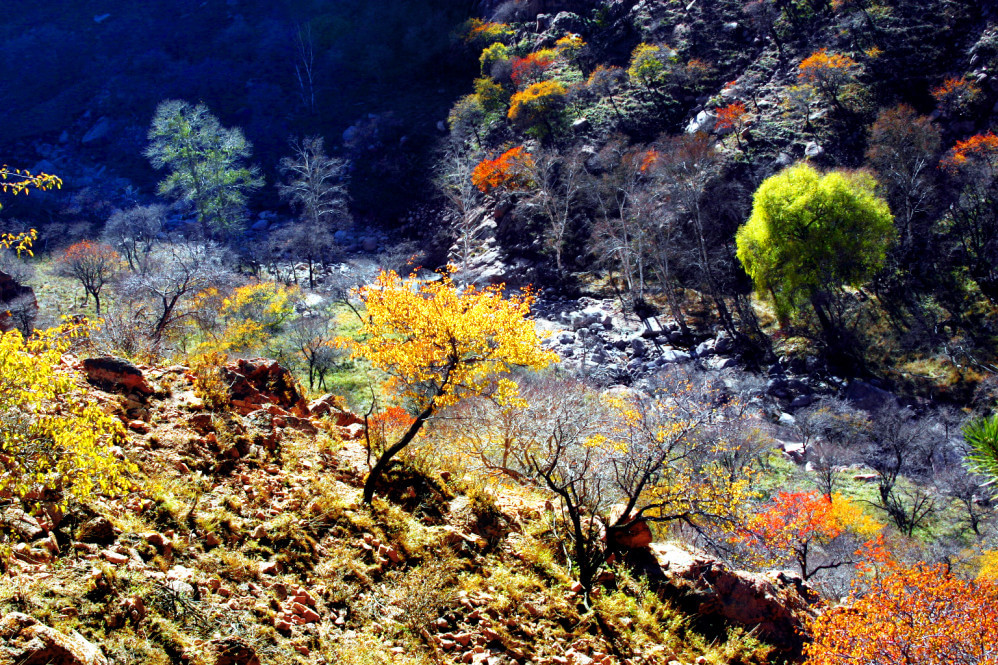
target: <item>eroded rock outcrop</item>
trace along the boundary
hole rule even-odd
[[[107,661],[98,647],[89,642],[76,632],[64,634],[40,623],[30,616],[17,612],[12,612],[0,619],[0,665],[107,665]]]
[[[759,638],[789,654],[799,654],[803,647],[803,630],[806,620],[814,616],[821,597],[798,576],[784,571],[752,573],[730,569],[723,563],[704,554],[691,554],[669,544],[656,543],[650,546],[629,551],[626,558],[629,564],[647,574],[658,592],[674,601],[683,609],[707,621],[732,623],[752,630]]]
[[[83,361],[83,367],[89,382],[104,390],[138,394],[147,396],[152,394],[153,390],[146,380],[141,370],[129,361],[118,357],[104,356],[105,357],[88,358]]]
[[[299,417],[309,416],[309,408],[292,373],[276,361],[262,358],[255,359],[241,359],[223,368],[223,378],[229,387],[232,407],[242,415],[246,415],[268,404],[273,404]]]

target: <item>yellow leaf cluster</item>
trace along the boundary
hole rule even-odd
[[[26,170],[13,169],[3,164],[0,168],[0,193],[9,191],[16,195],[22,192],[26,194],[33,188],[45,190],[62,187],[62,180],[56,176],[42,173],[38,174],[33,174]]]
[[[124,434],[120,421],[102,411],[74,381],[73,373],[61,360],[73,337],[87,333],[86,324],[69,324],[38,333],[27,341],[16,330],[0,336],[0,469],[0,497],[31,501],[59,499],[64,502],[70,495],[81,497],[97,493],[109,494],[125,490],[130,486],[127,475],[135,470],[134,465],[117,459],[111,450],[115,441]]]
[[[528,317],[533,298],[529,295],[504,297],[500,287],[458,289],[446,274],[435,281],[420,281],[413,276],[403,280],[395,272],[382,272],[373,284],[360,289],[359,294],[366,307],[366,318],[360,333],[360,341],[340,340],[341,345],[348,346],[354,357],[363,357],[391,377],[387,388],[420,411],[446,407],[469,395],[492,395],[501,402],[510,402],[517,394],[516,383],[500,377],[514,367],[543,368],[557,360],[556,354],[542,349],[533,323]]]

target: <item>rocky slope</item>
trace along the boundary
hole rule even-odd
[[[557,664],[759,662],[800,652],[800,628],[818,600],[798,579],[782,575],[758,576],[732,571],[711,558],[653,543],[648,527],[628,535],[629,565],[603,574],[599,592],[587,602],[561,553],[556,513],[544,496],[526,490],[489,493],[447,472],[426,474],[408,464],[392,473],[380,499],[370,509],[357,504],[366,462],[362,419],[344,410],[332,396],[306,403],[287,373],[271,361],[241,361],[222,368],[230,406],[219,408],[198,374],[185,367],[137,367],[119,359],[68,360],[88,375],[93,399],[121,418],[130,435],[115,453],[140,465],[135,490],[120,499],[98,496],[66,508],[44,503],[34,516],[10,505],[3,511],[3,529],[12,552],[0,579],[0,663],[196,663],[235,665],[262,663],[553,663]]]

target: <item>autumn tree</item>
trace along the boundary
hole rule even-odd
[[[552,120],[564,106],[567,90],[564,85],[556,81],[542,81],[532,84],[522,91],[515,93],[512,97],[507,116],[512,122],[519,126],[544,136],[554,133],[555,129]]]
[[[111,450],[125,434],[118,419],[108,414],[79,387],[78,380],[64,358],[74,339],[90,332],[86,324],[72,324],[39,332],[26,340],[17,330],[0,334],[0,470],[0,495],[26,502],[56,501],[65,506],[69,496],[79,497],[122,492],[131,486],[127,476],[136,470],[133,464],[118,459]],[[1,234],[0,247],[30,250],[33,233],[15,236]]]
[[[69,246],[58,258],[59,272],[74,278],[82,284],[87,300],[93,295],[97,316],[101,314],[101,304],[100,295],[103,288],[107,283],[120,269],[122,264],[120,254],[107,244],[84,240]]]
[[[805,646],[806,665],[854,665],[858,663],[889,663],[903,665],[957,664],[962,665],[995,665],[998,661],[998,589],[993,580],[970,581],[959,578],[942,565],[916,564],[910,567],[892,563],[867,586],[858,586],[844,604],[829,609],[812,620],[808,627],[813,640]]]
[[[857,563],[858,559],[856,553],[862,541],[871,539],[881,531],[881,525],[865,515],[860,507],[842,496],[824,495],[817,492],[779,492],[772,500],[749,518],[744,525],[737,528],[735,538],[741,544],[749,549],[749,558],[756,566],[771,567],[793,562],[806,582],[821,572]]]
[[[244,165],[252,148],[239,128],[224,128],[204,105],[192,105],[180,100],[166,100],[158,106],[149,131],[149,145],[145,153],[155,169],[166,169],[168,174],[159,187],[159,193],[192,205],[204,235],[228,236],[243,228],[248,194],[263,185],[256,168]]]
[[[522,146],[517,146],[507,150],[497,157],[492,159],[484,159],[475,166],[471,174],[471,183],[483,193],[492,194],[498,190],[514,192],[526,190],[535,186],[533,179],[533,172],[535,168],[534,157]]]
[[[503,376],[514,367],[542,368],[556,360],[556,355],[541,348],[533,323],[527,317],[532,301],[529,295],[504,298],[501,286],[480,290],[470,287],[459,292],[446,274],[436,281],[422,282],[413,277],[401,280],[394,272],[382,272],[372,285],[362,288],[358,293],[364,306],[364,321],[358,341],[344,341],[354,357],[363,357],[390,377],[384,388],[397,401],[408,406],[416,416],[399,438],[382,449],[364,485],[364,503],[371,503],[381,477],[395,457],[411,443],[430,419],[441,409],[454,404],[469,395],[491,395],[502,404],[516,398],[516,384]]]
[[[631,81],[660,96],[662,95],[661,88],[666,84],[676,65],[676,52],[667,45],[660,45],[645,43],[640,43],[633,49],[627,73]]]
[[[159,203],[145,206],[136,206],[127,210],[116,210],[108,219],[102,234],[104,240],[123,255],[132,271],[143,270],[145,261],[162,231],[167,208]]]
[[[717,117],[715,126],[718,131],[733,132],[739,149],[742,145],[741,140],[741,135],[748,122],[748,114],[746,106],[743,102],[734,102],[716,110]]]
[[[940,110],[945,114],[954,118],[969,115],[975,102],[981,97],[982,92],[979,86],[965,77],[949,77],[940,85],[931,90],[931,95],[936,101]]]
[[[834,52],[830,53],[823,48],[816,51],[802,61],[798,68],[798,77],[801,82],[813,86],[830,102],[840,111],[845,111],[841,101],[841,94],[844,87],[855,82],[859,74],[860,65],[849,56]]]
[[[952,221],[950,235],[954,242],[959,261],[965,266],[983,294],[993,302],[998,302],[998,135],[988,132],[957,141],[941,161],[942,168],[952,179],[959,192],[957,200],[950,210]]]
[[[516,87],[520,88],[541,81],[557,56],[557,52],[553,49],[545,49],[520,58],[515,56],[510,60],[511,68],[511,79]]]
[[[807,164],[798,164],[766,179],[754,194],[751,218],[736,232],[737,255],[760,295],[771,298],[782,320],[810,303],[833,352],[842,352],[842,338],[833,307],[833,298],[843,286],[860,286],[881,266],[895,235],[892,216],[887,203],[875,194],[876,180],[864,172],[835,171],[823,175]]]

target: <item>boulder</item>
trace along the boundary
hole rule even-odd
[[[872,412],[884,407],[894,399],[894,396],[889,392],[862,380],[854,380],[846,388],[843,396],[855,406],[860,409]]]
[[[750,629],[757,637],[790,655],[799,655],[803,647],[803,630],[806,621],[815,615],[820,601],[819,595],[797,575],[782,571],[755,574],[731,569],[712,557],[701,553],[691,554],[669,544],[655,544],[648,548],[633,550],[626,558],[630,565],[643,569],[659,594],[670,599],[716,628],[719,622],[726,622]]]
[[[83,361],[84,370],[89,382],[104,390],[149,395],[153,393],[153,389],[148,384],[141,370],[129,361],[118,357],[104,356],[105,357],[88,358]]]
[[[215,665],[260,665],[260,660],[253,647],[248,644],[244,641],[235,637],[228,637],[215,640],[211,643],[215,646],[217,655],[216,656]]]
[[[99,516],[91,519],[83,523],[79,528],[77,535],[78,540],[85,543],[92,543],[106,545],[114,542],[116,537],[113,526],[105,517]]]
[[[33,541],[44,536],[45,531],[34,517],[20,509],[13,507],[9,507],[0,514],[0,524],[16,533],[25,541]]]
[[[86,133],[81,139],[81,143],[86,144],[98,141],[105,139],[111,128],[110,120],[106,117],[101,117]]]
[[[635,522],[629,527],[625,529],[618,529],[611,531],[611,537],[614,543],[621,547],[628,549],[643,548],[647,547],[652,543],[653,537],[651,530],[648,523],[642,519]]]
[[[108,661],[103,655],[98,647],[88,641],[75,631],[68,634],[64,634],[40,623],[30,616],[17,612],[12,612],[0,619],[0,665],[107,665]]]

